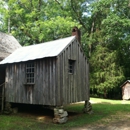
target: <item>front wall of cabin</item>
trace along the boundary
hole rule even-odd
[[[73,103],[81,101],[89,100],[89,76],[88,78],[89,72],[89,65],[85,56],[81,49],[80,45],[78,43],[76,39],[72,44],[65,49],[61,55],[59,55],[57,63],[57,67],[55,67],[60,69],[57,69],[58,78],[57,83],[57,89],[56,94],[57,96],[56,101],[58,105],[63,105],[71,103]],[[74,74],[70,74],[68,71],[68,62],[69,58],[71,60],[75,60],[74,70]]]
[[[6,101],[16,103],[22,103],[33,104],[58,106],[81,101],[89,100],[89,65],[85,56],[81,49],[79,44],[78,43],[76,39],[75,41],[66,48],[63,51],[57,58],[45,58],[40,60],[36,60],[34,61],[35,65],[35,84],[34,86],[26,85],[26,73],[25,71],[27,62],[20,63],[14,64],[8,64],[6,70]],[[74,74],[70,74],[68,71],[68,60],[75,60],[74,70]]]
[[[56,58],[44,58],[44,59],[32,61],[33,62],[34,62],[35,67],[34,71],[35,75],[35,84],[33,85],[27,85],[26,82],[26,65],[28,62],[19,63],[7,65],[6,74],[6,101],[16,103],[24,103],[31,104],[50,105],[54,105],[56,104],[55,99],[55,88],[56,84],[55,75],[56,75],[55,70],[56,62]]]

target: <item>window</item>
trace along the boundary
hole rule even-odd
[[[34,63],[27,63],[26,68],[26,83],[29,84],[33,84],[34,82]]]
[[[69,66],[68,71],[70,74],[74,74],[74,72],[75,60],[69,60]]]

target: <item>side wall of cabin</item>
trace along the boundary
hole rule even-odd
[[[56,62],[56,58],[43,58],[45,59],[30,61],[33,62],[34,62],[34,76],[35,84],[30,85],[26,84],[26,65],[29,61],[28,62],[18,63],[8,64],[6,70],[6,83],[7,81],[6,88],[6,101],[14,103],[22,103],[31,104],[50,105],[54,105],[56,104],[55,97],[55,88],[56,84],[55,75],[56,75],[55,70]]]
[[[57,69],[58,80],[57,81],[57,87],[56,94],[57,96],[56,101],[58,105],[65,105],[65,104],[77,102],[82,101],[89,100],[89,65],[85,56],[81,49],[81,48],[77,40],[74,40],[59,56],[57,62],[57,67],[55,67],[60,69]],[[74,73],[72,74],[68,72],[69,66],[69,60],[73,60],[74,62]]]

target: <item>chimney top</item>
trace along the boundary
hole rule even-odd
[[[74,28],[73,26],[72,32],[72,36],[76,36],[76,37],[80,44],[81,37],[80,39],[80,30],[75,26]]]

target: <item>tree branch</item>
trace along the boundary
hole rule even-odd
[[[74,17],[77,18],[80,23],[86,31],[88,31],[85,25],[80,18],[73,5],[73,0],[71,0],[71,5],[72,9],[76,16]]]
[[[64,9],[61,5],[61,3],[57,0],[54,1],[59,4],[61,9],[64,10]]]

